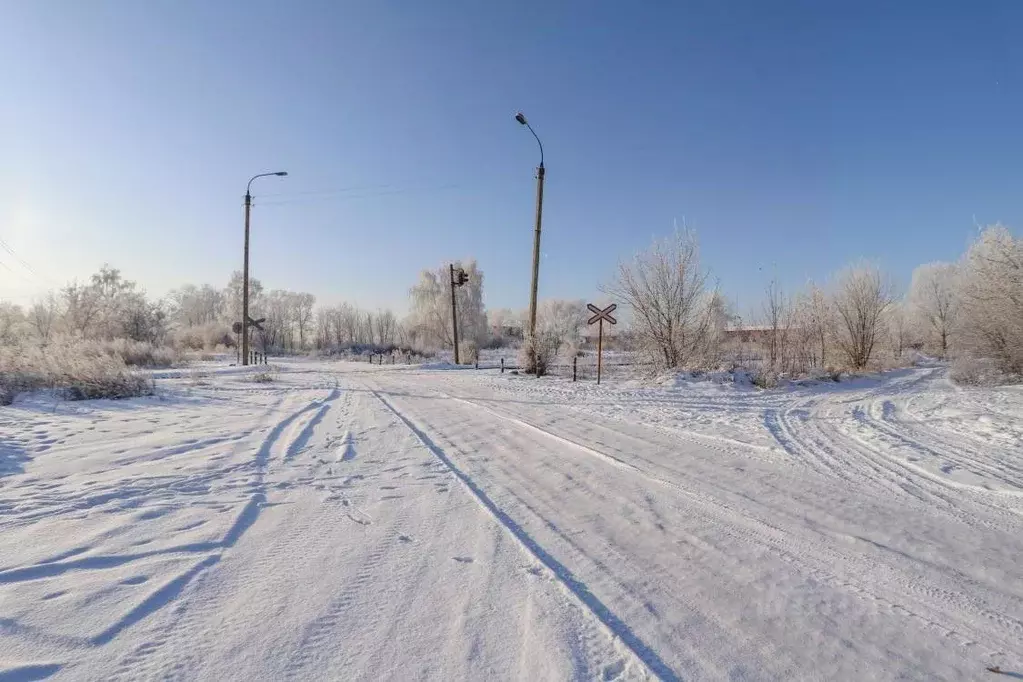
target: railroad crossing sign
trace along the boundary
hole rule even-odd
[[[617,304],[612,303],[606,308],[602,310],[592,304],[588,304],[587,308],[592,312],[596,314],[588,320],[588,324],[592,325],[602,320],[606,320],[611,324],[616,324],[617,322],[615,318],[610,314],[617,308]]]
[[[599,324],[598,339],[598,354],[597,377],[597,384],[599,385],[601,381],[602,367],[602,349],[603,323],[606,321],[612,325],[617,324],[617,319],[610,314],[617,309],[617,304],[612,303],[602,310],[591,304],[587,304],[587,308],[595,314],[588,320],[588,325]]]
[[[260,331],[264,331],[262,325],[266,318],[261,318],[257,320],[253,320],[250,316],[249,321],[249,326],[254,327]],[[242,322],[237,321],[232,324],[232,330],[236,335],[242,333],[243,329]]]

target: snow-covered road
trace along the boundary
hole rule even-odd
[[[255,384],[241,371],[161,379],[161,398],[75,404],[30,400],[0,412],[0,679],[667,679],[747,680],[976,679],[990,666],[1023,670],[1023,393],[1018,389],[957,389],[946,381],[941,368],[908,369],[879,380],[770,392],[746,391],[705,382],[674,387],[606,386],[463,371],[428,371],[351,363],[289,363],[273,384]]]

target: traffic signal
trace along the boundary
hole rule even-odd
[[[464,270],[459,270],[457,277],[457,282],[458,286],[464,285],[469,279],[467,275]]]

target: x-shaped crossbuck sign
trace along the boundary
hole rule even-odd
[[[595,324],[599,321],[604,320],[613,325],[617,323],[616,319],[610,314],[617,308],[617,304],[612,303],[609,306],[602,310],[591,304],[587,304],[588,309],[595,314],[587,321],[589,325]]]

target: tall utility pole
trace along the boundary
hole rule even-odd
[[[455,272],[453,263],[450,266],[450,281],[451,295],[452,317],[453,328],[454,362],[455,365],[460,364],[459,355],[457,317]]]
[[[533,249],[531,292],[529,314],[530,336],[535,335],[538,286],[539,263],[540,255],[542,214],[545,168],[542,161],[537,170],[537,189],[535,227]]]
[[[540,162],[537,168],[537,187],[536,208],[531,287],[529,311],[529,338],[533,339],[535,334],[540,250],[542,217],[543,194],[545,171],[542,143],[528,122],[523,113],[519,112],[515,117],[518,122],[528,128],[538,143],[540,151]],[[535,369],[535,356],[532,360]],[[535,343],[532,350],[535,355]]]
[[[242,328],[241,334],[242,340],[241,357],[243,366],[247,366],[249,362],[249,338],[248,331],[249,309],[249,260],[251,193],[248,187],[245,197],[244,259],[243,272],[243,307],[241,324]]]
[[[460,365],[458,335],[456,296],[456,287],[460,287],[468,281],[468,276],[461,267],[456,270],[453,264],[450,264],[450,271],[451,299],[452,311],[453,335],[454,355],[454,364]]]
[[[256,178],[271,176],[288,176],[286,171],[264,173],[253,176],[248,182],[245,197],[244,242],[243,287],[242,297],[243,303],[241,326],[241,365],[249,365],[249,328],[250,324],[249,309],[249,260],[251,193],[251,184]]]

